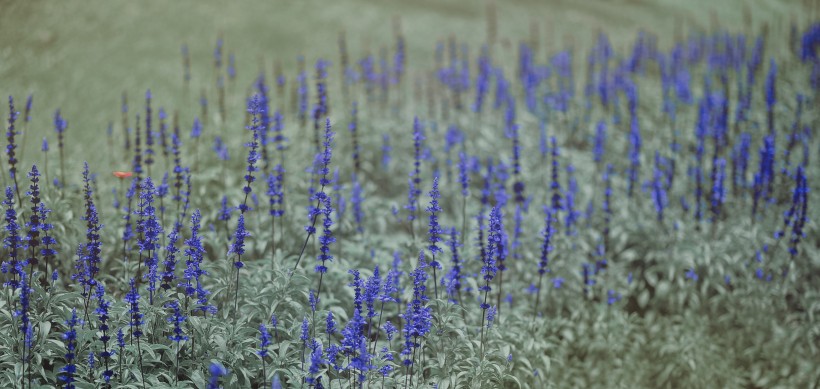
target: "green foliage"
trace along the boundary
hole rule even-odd
[[[285,217],[272,221],[268,213],[263,168],[252,187],[260,203],[245,215],[249,233],[238,295],[239,309],[233,310],[236,270],[227,249],[236,226],[236,211],[228,222],[219,219],[219,204],[224,194],[233,207],[241,202],[246,165],[244,101],[254,67],[241,62],[239,81],[228,81],[225,99],[227,117],[220,116],[213,78],[217,73],[207,56],[191,65],[199,78],[189,87],[163,85],[155,100],[180,115],[183,165],[192,167],[190,200],[178,249],[191,234],[187,224],[194,208],[202,212],[204,286],[218,312],[209,315],[194,309],[194,299],[185,305],[184,342],[173,343],[168,301],[186,301],[184,288],[158,289],[150,305],[144,280],[140,285],[143,335],[138,345],[129,339],[129,306],[123,302],[130,278],[146,274],[134,241],[122,244],[125,182],[110,176],[109,170],[129,165],[133,156],[124,151],[117,135],[98,153],[67,153],[65,186],[44,183],[42,200],[50,209],[59,256],[49,267],[58,269],[60,277],[55,283],[33,282],[29,312],[34,334],[30,357],[24,364],[19,309],[20,292],[4,286],[0,299],[0,388],[60,387],[59,373],[66,364],[65,322],[74,308],[84,323],[77,331],[77,387],[103,387],[99,320],[79,285],[72,278],[77,248],[87,238],[78,168],[86,158],[96,174],[94,200],[101,213],[103,252],[98,281],[107,288],[114,388],[205,388],[210,381],[210,363],[219,362],[229,371],[218,383],[227,388],[257,388],[278,378],[285,387],[298,387],[307,377],[311,350],[300,340],[302,319],[308,318],[312,335],[326,349],[343,338],[325,333],[325,316],[332,311],[339,331],[353,318],[354,294],[348,269],[358,269],[366,279],[378,265],[383,277],[392,266],[394,251],[401,255],[401,303],[387,302],[374,321],[402,326],[406,305],[414,296],[409,272],[417,266],[418,251],[426,249],[426,216],[406,222],[406,176],[412,169],[411,123],[414,115],[423,115],[431,158],[423,162],[421,182],[426,194],[436,168],[442,177],[442,225],[460,227],[467,217],[468,233],[460,250],[465,275],[460,296],[448,296],[439,284],[440,299],[429,298],[434,320],[429,334],[420,339],[412,376],[404,362],[402,333],[388,342],[383,330],[370,323],[374,368],[365,374],[366,387],[511,388],[695,388],[710,387],[741,388],[810,387],[820,382],[816,369],[820,361],[820,243],[817,238],[818,209],[810,202],[806,234],[798,255],[790,259],[783,240],[772,238],[787,205],[792,183],[785,179],[778,183],[775,198],[754,222],[749,216],[750,196],[731,197],[718,220],[697,222],[678,205],[670,205],[664,221],[659,223],[648,196],[638,190],[632,199],[626,198],[627,125],[613,125],[605,159],[615,167],[608,267],[596,275],[594,285],[584,285],[580,265],[596,262],[603,221],[600,211],[580,221],[577,232],[568,235],[559,221],[536,313],[534,307],[543,224],[540,207],[549,197],[549,163],[538,154],[539,117],[521,109],[522,175],[532,202],[522,221],[518,258],[508,257],[502,295],[495,282],[489,299],[500,311],[481,345],[481,263],[476,245],[475,216],[480,211],[481,175],[473,174],[465,215],[456,174],[449,178],[443,150],[445,128],[455,123],[469,134],[463,147],[473,155],[508,161],[512,154],[500,127],[502,111],[481,113],[450,108],[445,91],[434,90],[444,108],[413,99],[413,80],[404,80],[382,99],[367,96],[365,88],[357,83],[345,97],[335,67],[329,73],[331,121],[338,134],[331,168],[339,167],[341,191],[327,190],[331,197],[342,195],[350,201],[352,163],[348,103],[353,99],[360,101],[359,128],[365,208],[364,233],[359,233],[349,205],[345,216],[334,213],[334,260],[323,277],[317,312],[310,312],[309,291],[317,289],[318,275],[313,272],[319,241],[311,236],[299,269],[292,273],[305,237],[307,194],[315,178],[306,173],[313,160],[311,122],[302,127],[290,102],[277,95],[272,106],[285,112],[285,134],[290,140],[282,154],[270,147],[271,161],[283,161],[286,171]],[[587,112],[579,96],[567,114],[550,117],[549,132],[560,140],[563,166],[571,161],[579,178],[578,209],[589,200],[598,208],[603,196],[602,166],[592,161],[590,142],[597,119],[610,119],[614,109],[593,104]],[[689,105],[675,127],[660,113],[656,68],[650,68],[650,80],[640,82],[640,115],[648,151],[667,147],[675,131],[694,124],[697,110]],[[811,71],[788,53],[771,50],[788,70],[779,84],[781,95],[807,94],[803,123],[814,128],[818,123],[817,96],[802,83]],[[325,361],[318,369],[326,387],[357,388],[357,371],[339,371]],[[200,109],[195,103],[200,85],[211,102],[202,139],[191,141],[186,134]],[[60,101],[67,112],[82,112],[76,121],[102,128],[101,114],[81,110],[82,90],[76,99]],[[809,184],[816,194],[820,175],[816,161],[819,142],[816,134],[810,141]],[[393,166],[386,170],[380,164],[382,134],[391,135]],[[680,167],[677,186],[669,193],[670,204],[693,191]],[[209,148],[217,134],[227,142],[232,158],[220,162]],[[169,196],[162,216],[167,233],[181,216]],[[273,339],[266,357],[259,357],[259,324],[267,325]],[[56,156],[48,161],[30,150],[21,165],[48,164],[53,174],[59,168]],[[795,103],[786,100],[777,107],[777,122],[791,123]],[[158,149],[152,178],[174,170]],[[102,133],[89,130],[70,140],[72,150]],[[752,123],[765,123],[762,98],[755,97]],[[505,50],[497,58],[509,73],[518,61]],[[132,96],[130,122],[145,106]],[[448,250],[436,258],[444,264],[439,281],[450,268]],[[25,135],[35,140],[48,132],[34,125]],[[680,140],[685,151],[695,146],[689,130]],[[116,344],[116,331],[123,328],[127,345],[121,350]],[[176,277],[182,277],[186,256],[178,252]],[[652,156],[646,151],[641,156],[646,180]],[[763,264],[756,264],[755,252],[769,245]],[[52,81],[34,96],[62,88]],[[760,265],[773,279],[759,279],[754,272]],[[31,212],[25,205],[16,209],[22,222]],[[512,232],[513,212],[505,211],[505,225]],[[92,370],[86,360],[92,350],[98,357]],[[393,354],[392,362],[379,352],[384,345]],[[699,64],[693,80],[709,72]],[[384,378],[378,370],[386,365],[394,370]],[[153,81],[140,71],[139,86]],[[257,54],[242,52],[249,64]],[[295,75],[295,67],[285,66],[288,77]],[[115,116],[116,109],[94,106]],[[35,115],[46,117],[45,109],[35,108]],[[685,275],[690,269],[698,275],[696,281]],[[115,122],[114,133],[127,132]],[[160,269],[167,253],[160,249]],[[608,302],[610,291],[621,297]],[[582,73],[577,55],[575,72]],[[190,42],[204,48],[209,42]],[[753,145],[764,135],[757,131]]]

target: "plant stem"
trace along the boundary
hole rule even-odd
[[[538,308],[540,300],[541,291],[543,276],[543,274],[539,274],[539,279],[537,291],[535,306],[533,314],[533,319],[534,321],[537,316],[538,312]]]
[[[139,367],[141,376],[141,380],[143,389],[146,389],[145,384],[145,378],[143,370],[143,363],[141,349],[139,338],[138,336],[137,339],[138,356],[139,360]]]
[[[262,361],[262,367],[263,383],[262,388],[266,388],[267,387],[266,378],[266,372],[265,361],[264,357],[261,357]]]
[[[238,314],[238,294],[240,286],[239,281],[239,273],[240,269],[236,267],[236,282],[235,299],[234,312]],[[241,255],[237,255],[237,262],[241,261]]]
[[[291,277],[297,268],[302,258],[309,240],[312,234],[313,233],[308,233],[303,245],[296,263],[293,268],[289,277]],[[315,231],[315,227],[318,217],[319,213],[318,212],[314,214],[312,221],[311,229]],[[321,198],[317,199],[317,203],[316,207],[321,206]],[[319,193],[322,193],[324,196],[324,185],[322,185]]]
[[[434,288],[435,298],[438,299],[438,291],[437,287],[438,281],[437,283],[436,267],[434,266],[433,265],[434,284]],[[433,253],[432,256],[432,262],[435,262],[435,253]]]

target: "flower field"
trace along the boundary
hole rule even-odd
[[[704,4],[561,2],[453,2],[383,5],[355,0],[343,5],[308,2],[221,7],[215,3],[73,4],[0,3],[0,90],[6,140],[0,164],[3,215],[0,314],[0,388],[30,388],[776,388],[820,388],[820,245],[816,194],[820,177],[820,7],[809,2],[767,2],[708,10]]]

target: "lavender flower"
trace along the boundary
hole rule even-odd
[[[308,298],[309,304],[311,308],[311,312],[315,314],[318,301],[317,297],[315,292],[311,289],[310,291],[309,289],[309,294]]]
[[[497,309],[496,306],[491,306],[487,311],[487,329],[491,329],[497,313]]]
[[[40,217],[39,206],[42,204],[40,196],[39,181],[39,174],[36,165],[32,165],[32,170],[27,174],[31,182],[29,190],[26,194],[30,197],[31,207],[32,211],[30,215],[29,220],[26,224],[28,231],[24,239],[31,255],[26,261],[30,268],[30,272],[33,274],[35,268],[39,263],[38,254],[40,254],[39,246],[42,242],[41,237],[41,232],[43,232],[43,221]]]
[[[228,375],[228,371],[221,363],[217,362],[212,362],[209,368],[210,377],[207,388],[210,389],[220,389],[219,382],[221,377]]]
[[[269,197],[269,201],[270,209],[269,214],[273,217],[283,217],[285,212],[284,205],[284,196],[283,177],[284,169],[279,165],[278,165],[272,169],[274,173],[269,173],[267,181],[268,190],[266,193]]]
[[[188,340],[188,336],[185,335],[182,326],[187,319],[187,316],[183,315],[179,302],[177,300],[173,300],[166,304],[167,307],[174,311],[166,320],[173,325],[172,334],[168,336],[168,339],[177,343]]]
[[[514,199],[517,204],[522,205],[525,201],[524,191],[525,185],[521,180],[520,151],[521,148],[519,140],[519,125],[511,125],[511,131],[513,143],[513,174],[515,178],[515,181],[513,185],[513,190],[515,195]]]
[[[156,274],[157,260],[157,252],[160,247],[159,242],[160,237],[164,234],[163,229],[157,218],[153,204],[156,191],[154,184],[150,177],[146,177],[141,186],[138,207],[134,214],[140,217],[137,226],[137,232],[139,236],[138,242],[138,246],[140,250],[140,257],[145,256],[145,264],[149,271],[146,275],[149,281],[149,301],[153,305],[153,292],[156,287],[156,282],[159,278]]]
[[[662,162],[661,163],[662,158],[656,150],[655,160],[655,164],[652,183],[651,181],[652,195],[652,199],[654,203],[657,215],[657,221],[663,223],[664,211],[668,204],[668,200],[665,186],[664,185],[664,173],[661,166]]]
[[[359,144],[357,126],[358,128],[358,106],[357,102],[353,102],[351,112],[351,120],[348,126],[351,135],[352,147],[352,155],[354,171],[357,176],[360,172],[360,148]]]
[[[75,388],[74,384],[75,380],[76,367],[75,362],[77,342],[77,337],[76,326],[81,324],[83,322],[77,318],[76,309],[72,309],[72,314],[70,319],[65,322],[67,329],[62,335],[66,349],[65,357],[66,365],[60,369],[59,379],[64,383],[64,388],[69,389]]]
[[[389,321],[387,321],[383,326],[383,328],[386,334],[388,341],[392,341],[392,340],[394,336],[398,331],[396,327]]]
[[[300,339],[303,343],[305,346],[309,338],[310,333],[309,328],[309,323],[307,317],[305,316],[301,325],[301,332]]]
[[[268,354],[268,348],[271,342],[271,337],[269,332],[265,323],[261,323],[259,327],[260,334],[259,337],[260,342],[259,345],[259,350],[257,351],[257,355],[264,359]]]
[[[18,201],[22,204],[22,198],[20,198],[19,190],[17,182],[17,170],[16,166],[17,162],[15,149],[17,148],[15,141],[15,137],[18,133],[15,129],[15,123],[19,115],[19,112],[15,111],[13,97],[9,95],[9,104],[8,125],[6,135],[8,143],[6,147],[6,153],[8,157],[9,173],[14,182],[15,188],[17,192]]]
[[[271,140],[275,145],[277,150],[280,151],[280,157],[282,151],[286,148],[286,144],[287,138],[283,134],[283,121],[284,119],[281,113],[277,109],[273,116],[273,125],[271,129],[273,132],[273,136]]]
[[[324,148],[323,152],[316,155],[316,161],[319,168],[314,173],[321,177],[319,181],[321,187],[318,192],[314,192],[313,188],[310,189],[311,201],[316,200],[317,204],[315,207],[311,205],[308,210],[308,218],[311,224],[304,227],[307,234],[305,241],[293,269],[294,270],[298,267],[307,245],[309,239],[316,231],[315,224],[319,216],[322,212],[319,207],[323,205],[323,201],[330,200],[325,192],[325,187],[331,183],[328,177],[329,173],[329,167],[332,157],[332,146],[334,135],[329,119],[327,119],[324,141]],[[330,208],[330,203],[324,204],[326,209]]]
[[[367,315],[368,320],[371,321],[377,315],[374,304],[377,296],[381,289],[381,280],[378,266],[375,266],[373,275],[367,279],[365,286],[365,291],[363,297],[368,310]]]
[[[96,284],[96,279],[101,260],[100,256],[102,251],[102,246],[100,234],[102,227],[100,223],[96,207],[93,201],[92,191],[89,178],[88,164],[85,162],[83,172],[84,192],[86,211],[85,215],[82,219],[86,222],[86,243],[84,246],[85,253],[83,258],[87,274],[85,289],[85,293],[90,292]]]
[[[57,134],[58,138],[58,146],[60,154],[61,165],[61,169],[60,182],[65,182],[64,165],[64,139],[66,130],[68,126],[68,122],[62,118],[61,114],[59,109],[55,111],[54,118],[54,129]]]
[[[488,46],[484,45],[482,48],[481,54],[478,58],[478,73],[476,83],[476,98],[472,108],[474,112],[479,113],[482,111],[483,103],[489,90],[489,86],[491,73],[491,65]]]
[[[406,358],[414,354],[414,349],[418,347],[418,338],[423,337],[430,331],[432,323],[431,308],[426,306],[428,299],[426,292],[426,286],[427,276],[426,269],[427,265],[424,257],[424,253],[422,250],[419,255],[419,263],[415,270],[410,274],[413,281],[413,297],[407,308],[404,318],[407,323],[404,328],[405,342],[405,347],[401,354],[406,356],[404,361],[404,365],[409,366],[414,364],[413,358]]]
[[[415,117],[413,127],[414,157],[414,170],[410,175],[408,193],[408,202],[405,207],[409,212],[408,219],[411,223],[416,217],[417,204],[419,196],[421,195],[421,178],[420,173],[422,141],[425,139],[422,133],[422,126],[418,117]]]
[[[146,148],[145,151],[145,160],[144,160],[150,176],[151,165],[154,163],[153,157],[154,153],[153,147],[154,143],[154,134],[152,130],[152,117],[151,100],[152,96],[150,90],[146,90],[146,101],[145,124],[146,128],[145,135],[146,138],[145,143]]]
[[[124,335],[123,328],[119,328],[117,332],[117,344],[120,349],[121,349],[125,347],[125,339]]]
[[[246,173],[244,177],[247,184],[243,188],[245,198],[239,209],[242,214],[249,210],[247,203],[248,197],[252,191],[251,185],[255,180],[253,173],[258,170],[256,164],[259,158],[258,152],[260,135],[265,129],[261,122],[261,118],[266,109],[260,96],[255,94],[248,103],[248,113],[252,115],[252,124],[247,129],[253,133],[251,142],[245,145],[249,148],[248,152]]]
[[[316,387],[322,387],[321,380],[321,376],[317,376],[317,375],[322,364],[325,363],[324,359],[322,358],[323,354],[322,346],[318,341],[314,340],[311,348],[312,350],[310,358],[310,366],[308,372],[307,382],[312,385],[316,383]]]
[[[213,150],[217,154],[217,158],[223,161],[227,161],[231,159],[230,158],[229,150],[226,144],[225,144],[220,136],[215,136]]]
[[[435,260],[435,254],[440,254],[443,250],[436,245],[443,240],[440,236],[442,232],[438,222],[438,215],[441,211],[439,204],[440,193],[438,187],[439,181],[439,177],[434,177],[432,189],[429,193],[430,199],[430,205],[427,209],[430,215],[429,220],[428,240],[429,244],[428,248],[431,252],[433,259],[429,265],[435,269],[441,268],[440,264]]]
[[[240,257],[245,253],[245,239],[251,235],[245,228],[245,219],[244,214],[240,214],[234,239],[229,250],[229,254],[236,254],[236,259],[234,262],[234,266],[236,269],[236,279],[235,302],[234,309],[237,313],[238,303],[238,298],[240,286],[239,281],[239,277],[240,269],[245,266]]]
[[[459,303],[461,299],[461,281],[463,277],[461,270],[462,265],[458,251],[459,243],[456,230],[454,227],[450,229],[450,234],[449,247],[452,254],[452,260],[453,264],[452,268],[445,279],[443,279],[442,283],[447,283],[448,293],[452,295],[454,293],[459,296]]]
[[[777,64],[773,58],[770,61],[770,66],[766,81],[765,88],[766,93],[765,98],[767,109],[769,111],[771,111],[777,100],[776,95],[776,86],[777,68]],[[769,131],[774,131],[770,126]]]
[[[11,187],[7,187],[5,192],[6,196],[2,204],[6,206],[5,215],[5,225],[6,235],[3,239],[4,247],[7,251],[8,261],[4,261],[1,268],[3,273],[7,273],[11,272],[11,275],[4,285],[11,287],[12,291],[16,289],[19,285],[19,269],[25,266],[25,264],[19,264],[19,250],[24,247],[22,240],[19,235],[20,227],[17,222],[17,214],[14,205],[14,193]]]
[[[308,91],[307,76],[304,67],[304,58],[300,55],[297,60],[299,64],[300,73],[297,75],[298,91],[297,89],[298,97],[298,117],[303,128],[306,124],[308,104]]]
[[[565,231],[567,235],[572,235],[576,233],[574,226],[579,216],[579,212],[575,210],[575,201],[578,189],[577,182],[574,174],[575,168],[572,164],[568,164],[566,168],[567,178],[567,187],[564,198],[564,210],[566,211],[565,220]]]
[[[483,259],[484,263],[481,270],[485,284],[478,289],[485,292],[485,302],[480,305],[483,311],[491,307],[486,302],[486,294],[491,291],[490,283],[498,272],[497,261],[497,257],[504,250],[502,237],[503,229],[501,209],[498,207],[493,207],[490,213],[489,220],[489,227],[490,229],[487,240],[487,251]]]
[[[108,384],[115,373],[109,368],[110,357],[114,354],[109,350],[109,346],[108,342],[110,341],[108,321],[109,319],[109,314],[110,302],[105,299],[105,287],[101,284],[97,284],[95,297],[97,298],[98,306],[95,311],[98,316],[98,328],[102,335],[98,338],[103,344],[103,351],[99,354],[99,358],[102,360],[104,367],[102,374],[103,379]]]
[[[331,229],[333,222],[331,215],[333,211],[331,201],[329,197],[325,197],[322,202],[324,206],[322,213],[324,215],[322,236],[319,238],[320,248],[320,253],[317,259],[321,264],[315,267],[315,271],[322,274],[327,272],[326,262],[333,260],[333,256],[330,253],[330,245],[336,241],[336,240]]]
[[[553,249],[551,242],[554,231],[552,226],[553,220],[553,214],[550,209],[546,208],[545,211],[546,214],[545,221],[546,226],[543,233],[544,235],[544,240],[542,246],[541,255],[538,268],[539,275],[543,276],[548,270],[547,268],[549,264],[549,254]],[[540,281],[538,289],[540,290]]]
[[[32,108],[33,100],[33,95],[29,94],[26,101],[24,113],[24,119],[26,123],[30,122],[31,119],[30,114]]]
[[[694,269],[692,268],[691,268],[685,273],[685,277],[693,281],[693,283],[698,281],[698,276]]]
[[[559,168],[558,155],[559,157],[559,149],[556,143],[555,136],[550,137],[552,162],[552,171],[550,188],[552,192],[551,200],[551,204],[553,212],[557,212],[561,209],[561,205],[560,184],[558,180]]]
[[[711,209],[713,216],[713,221],[717,222],[721,214],[721,209],[725,199],[725,172],[726,162],[722,157],[714,161],[716,172],[713,183],[711,203]]]
[[[231,218],[232,212],[234,208],[232,207],[228,207],[227,203],[228,201],[227,196],[223,196],[221,203],[220,211],[219,209],[217,219],[227,223]]]
[[[238,259],[234,262],[234,266],[238,269],[242,268],[244,264],[241,260],[241,255],[245,254],[245,238],[249,237],[250,233],[246,231],[245,224],[245,220],[244,215],[240,215],[233,241],[229,250],[229,254],[236,254]]]
[[[534,315],[538,315],[538,310],[540,299],[540,294],[542,282],[544,274],[548,272],[549,258],[549,254],[554,249],[552,245],[552,239],[554,232],[552,224],[553,222],[553,213],[551,209],[545,206],[544,210],[546,214],[545,220],[544,239],[541,249],[541,255],[538,268],[539,277],[534,314]]]
[[[334,318],[332,311],[329,310],[327,314],[326,321],[326,333],[328,337],[335,335],[335,334],[337,330],[337,324]]]
[[[612,305],[621,300],[622,297],[620,293],[618,293],[613,290],[608,290],[607,297],[607,303],[608,305]]]
[[[208,274],[205,270],[201,269],[201,265],[205,251],[202,245],[202,241],[199,235],[201,216],[200,212],[197,208],[192,215],[191,220],[191,237],[185,240],[186,249],[184,250],[184,254],[187,258],[186,263],[186,268],[183,273],[184,275],[184,281],[178,285],[181,286],[186,297],[186,307],[188,298],[196,296],[199,305],[198,309],[206,313],[208,312],[215,313],[217,308],[208,305],[207,296],[211,293],[202,287],[202,277]]]
[[[808,195],[809,189],[806,176],[802,166],[798,166],[795,176],[795,189],[793,190],[792,203],[790,209],[784,213],[784,228],[790,225],[792,228],[788,251],[793,259],[798,253],[797,247],[804,234],[803,230],[807,219]]]
[[[758,172],[755,175],[753,183],[753,195],[752,218],[754,220],[760,199],[768,201],[771,199],[775,174],[774,168],[776,155],[775,142],[775,138],[772,134],[764,138],[764,142],[759,151],[760,159]]]
[[[640,156],[642,141],[637,116],[633,114],[631,124],[631,129],[629,137],[630,143],[630,150],[629,154],[630,162],[630,166],[628,170],[628,186],[627,193],[630,198],[632,195],[635,184],[638,180],[640,165]]]
[[[391,159],[391,154],[392,148],[390,144],[390,136],[387,134],[383,134],[382,141],[382,145],[381,149],[382,153],[381,164],[384,170],[389,170]]]
[[[468,163],[466,154],[460,151],[459,156],[459,162],[458,166],[459,170],[459,182],[461,186],[461,193],[464,198],[469,197],[469,186],[470,182],[468,169],[467,164]]]
[[[202,123],[201,123],[199,118],[194,118],[194,120],[191,131],[190,136],[192,139],[196,139],[200,137],[201,137],[203,128]]]
[[[143,314],[140,312],[139,303],[140,296],[136,287],[135,280],[131,277],[130,284],[130,290],[127,294],[124,300],[128,305],[129,309],[129,326],[131,331],[131,335],[138,340],[142,335],[141,326],[143,323]]]
[[[602,161],[606,146],[607,132],[606,122],[602,120],[598,124],[596,130],[596,135],[594,141],[594,161],[599,164]]]

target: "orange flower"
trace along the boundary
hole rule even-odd
[[[127,178],[132,176],[132,172],[116,171],[114,171],[113,174],[116,177],[120,179],[122,179]]]

